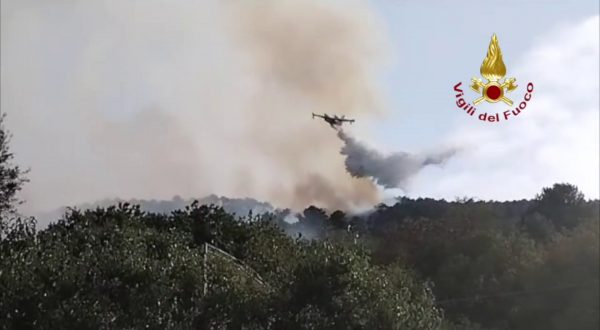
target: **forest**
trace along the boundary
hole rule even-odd
[[[297,222],[287,222],[288,210],[238,216],[227,212],[222,207],[195,202],[167,214],[143,211],[136,205],[126,203],[86,210],[69,209],[46,228],[36,229],[36,220],[18,214],[18,192],[27,181],[27,172],[15,165],[9,146],[10,136],[2,126],[0,137],[0,329],[455,329],[599,329],[599,200],[588,200],[575,186],[564,182],[544,188],[529,200],[500,202],[463,199],[452,201],[398,197],[394,205],[379,205],[370,212],[357,215],[310,206],[296,216]]]

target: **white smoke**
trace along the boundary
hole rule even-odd
[[[377,188],[370,180],[353,178],[344,171],[344,157],[338,154],[341,142],[324,127],[311,120],[311,112],[326,112],[362,118],[381,110],[373,72],[382,49],[381,32],[369,7],[352,2],[286,1],[171,1],[167,4],[158,0],[137,1],[3,0],[1,16],[1,109],[8,114],[6,124],[14,135],[13,146],[18,161],[31,170],[22,198],[26,200],[25,211],[51,210],[64,205],[74,205],[109,198],[169,199],[173,196],[200,197],[211,194],[267,200],[279,207],[301,208],[310,204],[343,209],[376,203],[379,199]]]
[[[462,118],[444,140],[469,147],[447,163],[443,171],[429,167],[414,179],[410,196],[425,196],[450,199],[466,195],[483,199],[509,200],[529,198],[539,192],[542,187],[548,187],[558,182],[567,182],[578,186],[588,198],[600,197],[598,165],[600,161],[599,95],[600,69],[600,17],[596,15],[573,24],[558,26],[533,44],[517,62],[510,74],[520,80],[521,96],[528,81],[535,83],[534,94],[525,111],[495,127]],[[449,93],[449,102],[455,96]],[[502,117],[503,108],[497,110]]]

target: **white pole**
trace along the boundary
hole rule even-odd
[[[206,242],[204,245],[204,253],[203,262],[204,274],[203,272],[204,281],[203,294],[205,298],[207,294],[208,283],[207,282],[207,261],[208,245]]]

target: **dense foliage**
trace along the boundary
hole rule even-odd
[[[283,220],[290,215],[288,211],[237,218],[220,207],[194,204],[168,214],[142,212],[139,206],[126,204],[83,211],[72,209],[44,230],[36,231],[34,219],[23,219],[15,212],[16,194],[24,182],[23,172],[13,163],[0,118],[0,223],[0,329],[437,329],[599,329],[599,201],[588,201],[573,185],[559,184],[544,189],[535,199],[511,202],[455,201],[399,198],[394,206],[381,205],[367,215],[348,215],[341,211],[329,213],[311,205],[292,224]]]
[[[433,296],[428,287],[416,281],[412,273],[400,267],[388,269],[373,265],[366,250],[352,243],[321,241],[297,241],[285,234],[267,218],[252,217],[239,221],[219,208],[194,205],[168,216],[142,213],[137,207],[126,205],[83,212],[71,211],[62,219],[45,230],[33,235],[23,235],[19,241],[3,241],[1,246],[0,309],[6,313],[4,328],[67,328],[71,329],[135,328],[298,329],[433,329],[441,322],[441,311],[435,307]]]
[[[24,221],[17,216],[16,207],[20,202],[15,195],[21,190],[23,184],[28,181],[24,176],[26,172],[22,170],[19,166],[13,163],[14,154],[9,150],[9,144],[11,136],[4,126],[5,115],[3,113],[0,117],[0,239],[17,227],[21,227],[25,225]],[[28,221],[30,224],[32,221]]]
[[[329,214],[315,207],[308,208],[293,225],[274,215],[254,216],[238,219],[218,207],[194,204],[170,215],[143,213],[138,206],[124,205],[87,211],[70,210],[62,219],[40,232],[15,228],[0,244],[0,310],[4,312],[3,328],[67,328],[78,329],[121,328],[278,329],[595,329],[598,325],[598,283],[599,271],[598,202],[577,198],[557,198],[556,192],[578,197],[577,188],[567,185],[558,185],[543,191],[535,200],[503,203],[464,201],[451,202],[402,198],[393,206],[381,206],[367,217],[349,217],[338,211]],[[289,232],[308,230],[319,239],[312,240],[286,235],[281,227]]]

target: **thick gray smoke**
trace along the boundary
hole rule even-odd
[[[344,141],[344,145],[341,150],[341,154],[346,156],[345,163],[346,169],[353,177],[362,178],[367,177],[372,179],[376,183],[386,188],[397,188],[406,189],[406,185],[411,177],[418,173],[420,170],[429,165],[441,165],[449,158],[454,155],[455,151],[451,150],[425,155],[416,155],[403,152],[397,152],[387,155],[368,147],[342,131],[338,130],[338,137]]]

